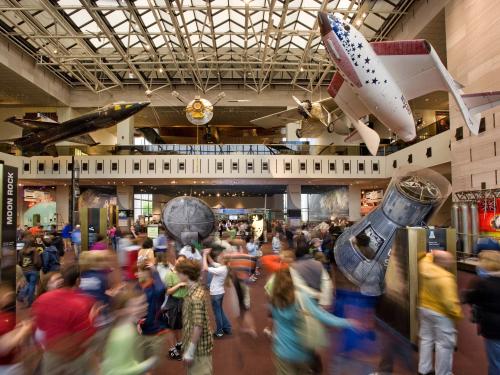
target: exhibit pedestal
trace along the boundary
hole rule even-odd
[[[377,308],[377,317],[414,345],[418,345],[418,282],[418,260],[424,256],[427,251],[438,248],[445,249],[456,256],[456,230],[451,228],[439,229],[412,227],[397,230],[391,250],[385,278],[385,292],[380,298]],[[437,231],[443,232],[439,245],[434,240]],[[456,265],[453,271],[456,275]]]
[[[106,236],[107,231],[108,219],[108,208],[81,208],[79,212],[79,217],[81,228],[81,245],[82,251],[88,250],[91,245],[95,242],[95,238],[97,235],[99,233]]]

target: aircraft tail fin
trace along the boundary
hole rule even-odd
[[[378,155],[377,154],[380,143],[380,137],[378,133],[359,120],[357,121],[350,121],[353,123],[355,130],[349,134],[349,136],[345,138],[345,142],[351,143],[357,140],[362,140],[366,145],[370,153],[374,156]]]
[[[473,134],[477,135],[479,131],[479,128],[482,115],[482,112],[500,106],[500,91],[495,92],[486,92],[469,94],[461,95],[463,101],[469,112],[469,117],[465,116],[467,124]]]

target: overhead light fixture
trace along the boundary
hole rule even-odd
[[[144,48],[145,48],[146,51],[149,51],[151,48],[147,43]]]
[[[217,193],[216,196],[219,197],[220,197],[220,193]]]
[[[355,22],[355,23],[357,26],[361,26],[362,22],[362,20],[361,19],[357,19]]]
[[[54,54],[57,54],[58,52],[57,48],[56,50],[55,48],[53,51]]]
[[[366,18],[367,16],[367,15],[364,11],[362,14],[362,18]]]
[[[143,184],[143,181],[139,181],[139,184]]]
[[[160,67],[158,70],[158,73],[163,73],[163,68]]]
[[[128,73],[128,77],[129,79],[133,79],[134,77],[134,76],[133,72],[129,71]]]
[[[303,73],[304,69],[301,65],[300,70],[301,73],[302,71]]]

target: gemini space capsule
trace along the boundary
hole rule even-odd
[[[361,293],[368,295],[378,295],[382,294],[386,269],[390,255],[391,246],[397,229],[409,226],[418,226],[424,224],[441,205],[451,192],[451,186],[447,179],[431,169],[421,169],[407,168],[399,170],[397,175],[393,177],[380,205],[360,221],[345,230],[336,242],[334,253],[337,265],[343,273],[351,282],[360,287]]]

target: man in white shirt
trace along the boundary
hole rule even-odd
[[[210,293],[212,305],[216,323],[216,331],[214,334],[215,338],[222,338],[225,334],[230,336],[232,328],[231,324],[225,314],[223,308],[223,300],[225,292],[225,283],[228,273],[228,268],[225,262],[224,255],[221,251],[217,258],[218,263],[214,262],[210,256],[212,249],[208,248],[203,250],[203,269],[213,276],[210,283]]]

